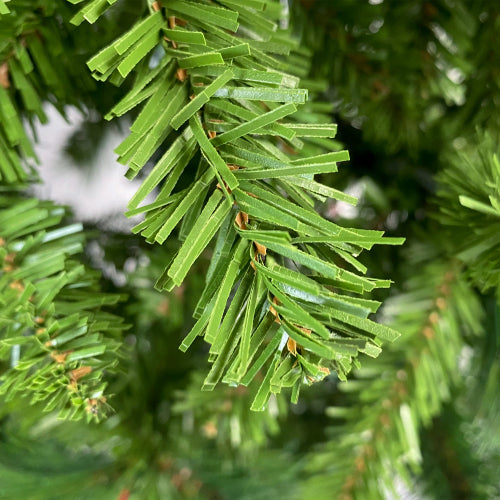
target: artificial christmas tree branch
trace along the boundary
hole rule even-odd
[[[0,180],[4,183],[13,183],[25,181],[36,176],[31,164],[36,159],[27,127],[33,127],[36,118],[42,123],[48,122],[43,103],[50,102],[64,115],[64,105],[73,105],[82,108],[82,94],[88,93],[95,85],[84,71],[70,64],[64,45],[69,42],[65,29],[68,24],[68,9],[65,5],[57,7],[55,2],[34,2],[18,1],[7,6],[10,11],[0,10],[0,22],[2,26],[2,39],[0,45]],[[70,43],[80,43],[73,39]]]
[[[127,235],[90,223],[95,239],[81,259],[81,231],[47,241],[42,233],[68,227],[58,206],[8,191],[0,215],[6,218],[0,277],[0,362],[2,402],[0,425],[0,498],[192,499],[203,498],[273,499],[350,497],[372,499],[407,482],[413,494],[445,500],[464,495],[488,499],[498,497],[499,404],[498,371],[498,248],[498,170],[495,161],[498,114],[498,7],[488,0],[385,1],[304,0],[291,2],[290,32],[275,28],[284,23],[278,0],[70,0],[0,0],[0,169],[2,188],[37,179],[30,150],[37,150],[29,132],[52,104],[63,114],[68,103],[82,110],[86,134],[72,133],[81,153],[77,170],[90,169],[112,124],[133,124],[129,136],[118,148],[119,158],[137,184],[127,213],[145,218]],[[69,348],[51,343],[82,332],[78,323],[63,331],[42,332],[40,297],[59,275],[71,278],[49,303],[51,325],[67,321],[70,301],[89,331],[76,339],[105,352],[68,366]],[[40,412],[55,387],[65,417],[71,417],[72,404],[81,418],[108,404],[87,394],[105,382],[116,412],[98,426],[56,419],[58,411]],[[381,232],[438,243],[437,254],[417,246],[421,259],[403,259],[413,248],[379,245]],[[132,326],[124,339],[106,327],[105,309]],[[113,297],[128,294],[127,302],[84,308],[87,298],[99,298],[105,289]],[[403,334],[396,344],[380,346],[390,331],[369,320],[374,316]],[[123,342],[130,347],[115,376],[107,376]],[[376,275],[409,285],[381,291]],[[82,264],[86,258],[103,270],[103,280]],[[32,286],[43,288],[27,300],[16,295]],[[385,313],[374,313],[388,292],[392,295]],[[332,177],[338,163],[347,160],[350,151],[351,164]],[[325,379],[298,396],[299,385]],[[201,393],[208,355],[213,367]],[[478,286],[484,314],[470,285]],[[460,328],[468,326],[481,334],[474,337]],[[338,381],[356,367],[348,384]],[[67,391],[77,384],[80,398]],[[92,84],[87,59],[98,82]],[[292,389],[292,405],[283,388]],[[477,125],[485,132],[473,139]],[[29,405],[33,394],[42,404]]]
[[[335,151],[335,125],[314,123],[314,113],[301,112],[306,124],[289,120],[307,100],[307,89],[296,88],[300,79],[290,74],[292,60],[302,75],[301,52],[288,34],[279,32],[275,22],[281,13],[279,3],[256,0],[250,4],[238,0],[211,2],[175,0],[162,7],[161,2],[151,2],[149,14],[87,63],[96,78],[119,84],[133,71],[137,78],[128,94],[107,116],[118,116],[146,102],[131,128],[131,134],[116,150],[122,163],[128,165],[127,178],[134,179],[165,140],[169,145],[130,202],[128,215],[145,214],[145,220],[133,229],[151,243],[163,244],[179,224],[183,244],[156,284],[159,290],[180,286],[192,265],[217,233],[216,248],[207,277],[206,286],[194,315],[199,319],[180,348],[185,351],[199,335],[209,343],[212,368],[203,386],[210,391],[219,381],[247,385],[264,365],[267,372],[251,408],[262,410],[271,393],[279,393],[283,387],[292,387],[292,400],[297,401],[301,384],[320,380],[333,369],[344,380],[359,352],[377,357],[382,341],[395,340],[397,333],[367,319],[379,304],[351,296],[386,286],[387,282],[361,276],[367,269],[355,258],[361,251],[379,243],[400,244],[402,239],[382,239],[382,232],[340,228],[314,211],[314,199],[349,198],[313,180],[315,174],[336,172],[337,162],[348,159],[347,152]],[[90,1],[74,17],[72,22],[94,21],[107,5]],[[306,144],[312,137],[314,150],[327,146],[321,153],[312,154]],[[139,206],[151,194],[157,198],[152,202]]]
[[[467,274],[484,293],[493,287],[500,301],[500,256],[498,252],[500,245],[500,166],[496,133],[478,132],[476,136],[466,141],[462,150],[458,153],[448,155],[448,166],[437,176],[440,184],[439,197],[439,213],[437,217],[444,227],[450,228],[449,250],[467,265]]]
[[[2,183],[34,182],[38,178],[34,165],[37,161],[32,142],[36,137],[36,127],[38,123],[47,124],[47,110],[50,104],[65,118],[69,106],[77,108],[82,112],[95,114],[96,110],[108,108],[115,97],[106,93],[97,92],[95,83],[84,66],[84,61],[97,50],[103,40],[108,40],[116,34],[117,28],[114,23],[128,25],[128,16],[124,14],[114,19],[103,20],[97,31],[94,27],[84,27],[76,31],[70,21],[72,17],[71,7],[56,0],[17,0],[8,4],[9,12],[0,11],[1,36],[0,41],[0,179]]]
[[[1,212],[0,217],[0,298],[2,306],[2,318],[0,322],[0,359],[3,364],[0,373],[0,392],[8,401],[18,396],[31,397],[31,404],[42,402],[44,411],[58,410],[60,418],[77,418],[100,419],[107,414],[104,372],[112,370],[118,361],[117,352],[120,348],[120,335],[124,328],[122,320],[106,311],[102,307],[114,305],[120,300],[120,295],[98,293],[98,274],[75,261],[73,256],[82,251],[84,241],[81,224],[61,225],[66,210],[51,203],[21,197],[18,193],[3,188],[0,199]]]
[[[454,386],[463,384],[458,366],[466,336],[480,333],[481,308],[473,291],[462,277],[457,266],[437,261],[427,266],[422,276],[410,279],[408,292],[387,302],[386,314],[396,317],[392,324],[406,334],[405,339],[386,351],[374,366],[363,366],[355,379],[340,387],[351,399],[355,395],[354,406],[334,407],[327,410],[330,416],[344,420],[330,429],[332,434],[324,449],[311,456],[309,470],[314,474],[305,487],[309,492],[314,491],[314,498],[331,498],[332,492],[344,500],[362,498],[368,487],[372,498],[384,498],[388,491],[397,494],[394,489],[397,477],[411,483],[411,474],[419,474],[422,460],[419,429],[430,425],[433,417],[438,415],[444,402],[449,401]],[[420,259],[427,253],[421,246],[417,251]]]
[[[393,153],[406,149],[413,155],[443,135],[447,141],[452,139],[449,126],[438,128],[447,121],[440,119],[446,109],[453,109],[464,104],[466,91],[480,85],[482,90],[476,93],[483,96],[484,83],[477,84],[477,72],[472,71],[472,67],[483,68],[480,75],[486,79],[487,69],[496,65],[484,62],[485,53],[475,54],[477,46],[489,47],[489,43],[477,43],[476,38],[491,39],[494,23],[494,14],[485,33],[477,18],[477,13],[488,9],[485,2],[461,2],[452,6],[446,0],[405,2],[361,2],[355,11],[350,1],[304,0],[296,3],[296,24],[302,27],[302,33],[317,55],[314,76],[327,77],[336,84],[330,89],[330,98],[337,103],[336,112],[356,128],[362,128],[365,139],[376,144],[382,141],[386,150]],[[468,125],[473,116],[465,114],[455,132],[460,133]],[[477,66],[470,63],[471,56],[484,58]]]

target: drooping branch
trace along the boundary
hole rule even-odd
[[[337,162],[349,159],[346,151],[336,151],[335,126],[325,122],[308,101],[308,88],[298,88],[300,78],[308,74],[308,53],[276,25],[282,12],[279,2],[228,0],[213,2],[173,0],[162,6],[160,2],[150,2],[149,14],[87,63],[96,78],[119,84],[133,72],[136,80],[129,94],[109,112],[108,117],[119,116],[140,105],[144,105],[131,127],[131,135],[116,149],[120,162],[128,166],[127,178],[136,178],[157,151],[163,152],[129,204],[129,215],[145,214],[145,220],[133,229],[151,243],[163,244],[178,228],[183,244],[156,284],[159,291],[180,285],[194,262],[216,236],[215,250],[204,290],[194,315],[199,319],[180,347],[185,351],[199,335],[209,343],[212,368],[203,386],[210,390],[220,381],[247,385],[263,367],[265,376],[251,408],[262,410],[271,393],[291,386],[292,400],[297,401],[301,384],[317,381],[333,370],[344,380],[360,352],[377,357],[382,342],[396,339],[397,333],[368,319],[379,304],[354,295],[389,285],[387,281],[363,277],[366,269],[357,259],[358,254],[376,244],[401,244],[401,239],[382,238],[382,232],[342,228],[315,212],[313,203],[331,198],[353,202],[353,198],[313,180],[316,174],[336,172]],[[96,19],[95,3],[89,2],[74,17],[75,24]],[[139,205],[151,194],[155,201]]]

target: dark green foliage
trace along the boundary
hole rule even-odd
[[[71,7],[57,0],[17,0],[6,5],[9,11],[0,9],[0,176],[3,183],[14,183],[37,177],[33,165],[37,161],[32,145],[32,130],[38,122],[47,123],[47,104],[51,104],[65,117],[67,106],[74,106],[83,111],[108,109],[117,98],[116,91],[100,92],[85,67],[85,62],[114,31],[112,25],[115,21],[128,27],[130,14],[135,15],[135,9],[130,13],[125,6],[120,15],[101,24],[98,29],[86,27],[75,31],[69,23],[73,15]]]
[[[8,429],[9,435],[3,435],[0,439],[0,473],[2,480],[0,487],[0,498],[4,499],[15,498],[29,498],[33,500],[45,500],[49,498],[56,500],[61,500],[66,498],[81,499],[102,498],[110,490],[110,485],[95,484],[94,478],[105,471],[110,462],[103,456],[81,452],[76,454],[56,441],[45,438],[41,439],[28,439],[13,427]],[[111,486],[115,495],[120,492]],[[79,489],[74,489],[77,484]]]
[[[485,133],[466,141],[457,153],[447,156],[448,167],[438,177],[440,183],[439,200],[441,213],[439,220],[453,232],[454,240],[459,243],[451,250],[467,265],[469,274],[476,284],[485,292],[492,288],[496,289],[496,293],[500,298],[500,255],[498,251],[500,244],[500,165],[498,157],[499,151],[496,135]]]
[[[500,414],[498,386],[499,374],[498,353],[498,341],[500,337],[500,309],[493,296],[486,298],[486,318],[485,323],[488,333],[475,345],[480,344],[480,349],[476,348],[467,368],[471,375],[466,382],[464,389],[455,403],[446,405],[441,414],[422,438],[424,457],[424,466],[425,488],[431,492],[437,492],[441,498],[470,498],[487,499],[500,497],[500,485],[497,479],[499,472],[500,441],[498,433]]]
[[[0,10],[1,35],[0,48],[0,173],[2,182],[13,183],[26,180],[30,171],[25,160],[34,160],[35,156],[28,133],[22,121],[25,117],[31,122],[36,118],[44,123],[47,119],[43,104],[48,101],[64,113],[63,105],[70,104],[82,107],[81,95],[86,93],[95,86],[80,65],[75,65],[69,62],[78,54],[69,54],[68,47],[78,46],[81,41],[65,30],[64,19],[70,13],[64,4],[56,10],[56,2],[41,1],[18,1],[11,3],[8,7],[9,12]]]
[[[330,97],[337,105],[337,112],[356,128],[362,129],[367,140],[391,153],[408,148],[413,156],[432,145],[433,150],[441,147],[440,140],[451,141],[473,123],[481,126],[498,127],[499,88],[498,55],[494,41],[500,20],[500,11],[496,3],[485,0],[434,1],[420,0],[409,2],[386,0],[382,2],[360,2],[354,10],[352,0],[300,0],[310,15],[297,14],[297,22],[302,25],[303,34],[316,49],[317,59],[315,74],[328,77],[331,83]]]

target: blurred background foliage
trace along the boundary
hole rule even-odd
[[[361,259],[373,275],[388,277],[396,284],[375,298],[388,299],[379,319],[402,331],[402,338],[342,384],[332,375],[302,393],[298,405],[273,396],[265,413],[248,411],[254,388],[217,387],[211,394],[199,391],[207,367],[205,346],[197,343],[189,355],[181,355],[177,348],[194,323],[191,314],[201,293],[208,255],[197,263],[184,286],[169,293],[153,290],[154,281],[177,248],[174,241],[155,249],[136,237],[93,222],[86,222],[87,245],[81,261],[101,271],[101,291],[128,296],[112,309],[131,328],[122,334],[127,354],[107,380],[115,411],[100,425],[61,421],[18,398],[2,404],[0,411],[0,498],[55,499],[103,498],[118,499],[331,499],[418,498],[481,499],[500,498],[500,256],[500,168],[499,164],[500,50],[496,41],[500,22],[500,4],[487,0],[297,0],[289,2],[292,31],[312,53],[309,81],[325,83],[321,98],[331,104],[331,120],[339,124],[338,138],[352,158],[335,176],[322,176],[322,182],[360,198],[356,208],[331,199],[320,207],[325,216],[336,222],[408,238],[403,247],[379,246]],[[77,106],[87,117],[62,147],[70,162],[85,170],[119,167],[96,164],[95,159],[109,125],[102,118],[128,89],[92,80],[84,62],[128,27],[143,13],[143,3],[124,0],[116,3],[101,23],[74,28],[68,22],[77,9],[63,2],[0,0],[0,14],[4,5],[16,14],[0,16],[0,91],[5,93],[14,74],[23,49],[36,53],[34,32],[49,42],[27,82],[17,83],[13,103],[23,122],[14,138],[0,124],[1,175],[23,182],[29,173],[14,158],[6,159],[7,143],[35,165],[28,123],[44,123],[48,102],[64,114],[66,106]],[[127,118],[116,122],[126,131]]]

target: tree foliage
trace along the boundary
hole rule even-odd
[[[66,210],[51,203],[23,197],[17,192],[4,189],[0,201],[2,209],[0,220],[0,247],[2,314],[0,333],[0,359],[2,363],[0,393],[8,400],[18,397],[31,397],[31,403],[42,402],[44,411],[59,410],[60,418],[102,417],[106,412],[105,383],[102,379],[104,371],[110,371],[119,362],[116,353],[120,347],[119,337],[123,329],[123,319],[105,311],[102,306],[114,306],[121,297],[117,294],[99,293],[98,275],[74,258],[83,250],[84,238],[79,224],[61,225]]]
[[[335,137],[336,127],[318,119],[313,108],[300,110],[307,100],[308,88],[298,88],[299,78],[307,73],[307,56],[287,34],[276,32],[281,6],[271,2],[220,2],[220,6],[179,0],[164,7],[152,2],[149,14],[87,62],[95,78],[119,85],[132,72],[136,72],[134,86],[106,117],[120,116],[144,103],[130,129],[131,133],[116,149],[120,162],[128,166],[127,178],[134,179],[165,140],[169,145],[146,176],[129,204],[128,216],[144,213],[146,218],[132,230],[151,243],[163,244],[180,223],[181,246],[155,285],[159,291],[181,285],[190,268],[216,234],[215,250],[207,274],[205,288],[194,313],[198,320],[180,348],[185,351],[199,335],[210,344],[211,369],[202,387],[211,390],[219,381],[247,385],[267,362],[264,379],[251,407],[262,410],[271,393],[279,393],[283,387],[292,387],[292,400],[296,402],[301,384],[321,379],[333,369],[344,380],[359,352],[377,356],[382,340],[394,340],[398,334],[367,319],[378,304],[354,297],[346,292],[364,293],[387,283],[358,275],[367,271],[355,256],[378,243],[402,243],[396,239],[381,239],[382,232],[340,228],[314,211],[314,201],[330,198],[352,201],[349,197],[315,181],[314,175],[336,172],[338,162],[349,158],[330,138]],[[104,10],[93,2],[84,5],[70,22],[95,21]],[[154,189],[158,188],[148,204],[139,206]],[[236,37],[223,30],[239,31]]]
[[[351,499],[399,497],[410,491],[427,498],[494,498],[498,496],[499,404],[498,400],[500,167],[498,160],[498,50],[495,42],[500,12],[494,2],[463,0],[416,1],[282,0],[68,0],[0,0],[0,441],[0,498],[334,498]],[[64,116],[74,106],[86,117],[77,151],[80,170],[90,166],[111,125],[126,132],[114,151],[136,188],[125,215],[140,218],[128,235],[92,223],[84,230],[66,207],[34,197],[31,188],[39,179],[36,155],[36,129],[47,120],[49,106]]]

